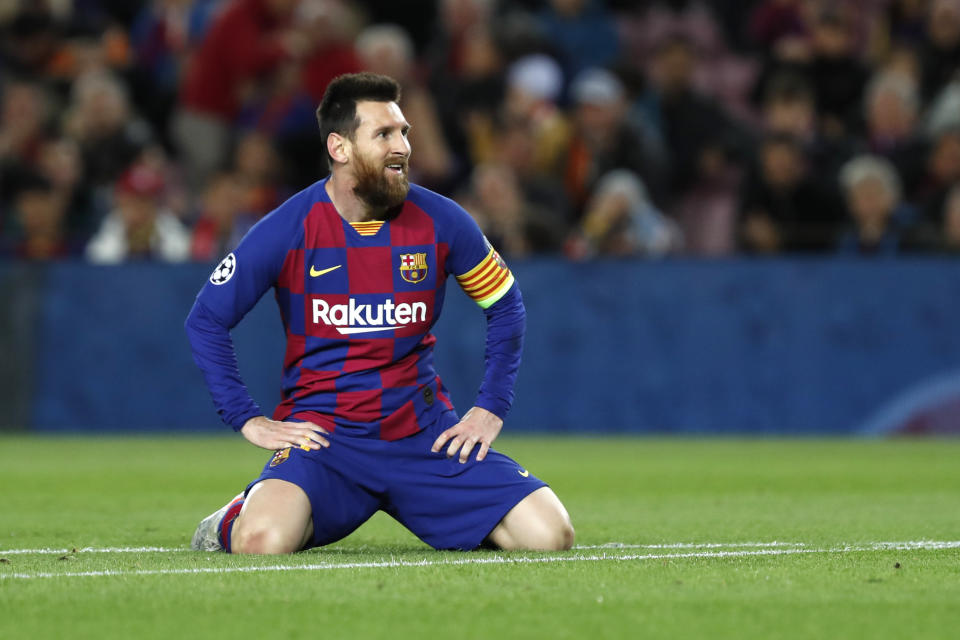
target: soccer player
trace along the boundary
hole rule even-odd
[[[574,533],[566,510],[550,487],[491,446],[511,405],[525,327],[525,312],[516,279],[468,214],[453,201],[408,182],[409,128],[399,105],[400,87],[389,77],[365,73],[340,76],[329,85],[317,113],[331,169],[330,176],[299,192],[259,222],[215,270],[199,294],[185,324],[191,345],[221,418],[255,445],[275,451],[258,478],[231,502],[201,522],[193,538],[192,548],[240,553],[286,553],[328,544],[347,536],[378,510],[387,512],[433,548],[469,550],[484,545],[505,549],[557,550],[571,548]],[[446,279],[450,274],[487,315],[486,370],[475,405],[459,419],[432,362],[435,337],[430,333],[443,305]],[[272,286],[288,338],[282,380],[282,400],[270,418],[264,416],[241,381],[229,332]]]

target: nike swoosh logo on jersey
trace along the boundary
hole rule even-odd
[[[519,469],[517,470],[519,474],[520,475],[525,478],[529,476],[529,471],[524,469],[524,470]]]
[[[318,270],[311,265],[309,273],[311,277],[317,277],[325,274],[335,270],[341,267],[343,265],[337,265],[326,269]]]

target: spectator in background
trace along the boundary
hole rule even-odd
[[[562,157],[572,134],[571,124],[558,105],[565,81],[561,68],[554,59],[544,54],[531,54],[518,59],[509,66],[506,76],[506,94],[503,106],[503,120],[510,122],[526,128],[528,137],[533,146],[529,159],[533,170],[539,173],[545,173],[560,166]]]
[[[924,167],[927,150],[926,142],[918,132],[919,97],[915,85],[903,75],[880,71],[871,81],[866,92],[866,141],[869,152],[886,158],[892,163],[901,179],[906,197],[915,195],[925,172]]]
[[[7,235],[12,239],[8,252],[12,257],[32,261],[41,261],[66,258],[76,254],[76,249],[69,240],[65,224],[66,200],[45,177],[39,174],[31,172],[23,172],[13,189],[14,230]]]
[[[586,69],[611,65],[616,59],[620,51],[619,38],[613,18],[599,0],[549,0],[548,4],[539,15],[539,21],[546,36],[559,50],[562,56],[562,64],[568,77],[573,77]]]
[[[924,209],[925,217],[929,221],[939,222],[947,191],[955,184],[960,182],[960,70],[953,80],[942,88],[927,111],[923,128],[926,137],[929,143],[929,153],[926,164],[926,174],[921,186],[917,201]]]
[[[844,165],[841,171],[840,180],[844,190],[851,226],[840,238],[837,247],[841,253],[866,255],[890,256],[900,252],[915,217],[913,209],[902,200],[901,182],[892,163],[880,156],[862,155],[854,158]]]
[[[806,146],[814,143],[818,136],[814,95],[812,88],[801,75],[782,73],[772,79],[767,88],[761,110],[761,125],[764,133],[789,135],[794,137]]]
[[[176,216],[161,204],[161,196],[165,187],[163,175],[156,167],[144,162],[133,165],[122,174],[115,186],[115,209],[106,216],[98,231],[86,246],[85,255],[89,261],[99,264],[117,264],[132,260],[156,260],[166,262],[179,262],[189,259],[190,243],[190,234]]]
[[[562,231],[551,214],[527,200],[512,170],[504,164],[483,163],[474,169],[471,179],[469,193],[462,197],[465,208],[470,212],[493,245],[506,256],[520,258],[536,253],[555,251],[559,248],[562,240]]]
[[[468,43],[471,32],[478,28],[489,30],[495,6],[493,0],[439,0],[438,22],[433,38],[427,45],[426,58],[430,77],[438,83],[434,88],[434,93],[439,96],[442,92],[435,90],[452,79],[464,75]]]
[[[191,57],[180,85],[179,107],[172,124],[174,137],[193,190],[199,189],[208,175],[225,164],[231,137],[231,125],[246,97],[250,96],[258,81],[276,70],[282,62],[305,55],[310,45],[305,37],[289,28],[289,20],[299,0],[231,0],[214,20],[195,53]]]
[[[921,68],[917,49],[902,45],[896,45],[889,50],[876,67],[875,75],[881,73],[900,77],[910,83],[917,92],[921,82]]]
[[[707,96],[696,90],[692,82],[698,56],[688,38],[680,33],[664,39],[657,47],[650,72],[650,85],[642,100],[643,113],[647,120],[659,128],[662,139],[672,158],[672,169],[669,190],[674,197],[686,192],[700,181],[713,179],[723,172],[730,159],[742,153],[741,147],[745,146],[745,138],[738,125]],[[656,181],[639,171],[656,201],[661,200],[662,191]]]
[[[934,185],[939,188],[943,188],[949,185],[960,183],[960,126],[946,128],[936,134],[933,143],[929,160],[929,169]]]
[[[246,210],[246,191],[235,173],[224,171],[216,174],[209,180],[201,199],[202,207],[198,218],[193,226],[190,253],[191,260],[209,262],[220,259],[235,247],[239,241],[259,217]]]
[[[934,98],[927,111],[923,128],[928,137],[934,137],[940,132],[955,127],[960,127],[960,73],[954,79],[945,85]]]
[[[936,248],[942,251],[956,255],[960,253],[960,181],[947,195],[941,215],[942,222],[940,239]]]
[[[921,94],[925,103],[931,100],[943,86],[955,78],[960,68],[960,0],[931,0],[927,21],[927,39],[920,53],[922,72]]]
[[[52,188],[66,204],[67,212],[66,226],[70,237],[87,237],[92,231],[92,227],[96,220],[96,211],[94,207],[93,196],[89,187],[83,180],[84,169],[79,147],[73,140],[64,138],[46,141],[41,149],[38,165],[39,172],[50,182]]]
[[[709,95],[720,104],[725,111],[741,119],[749,119],[753,111],[749,102],[750,91],[755,82],[759,66],[756,60],[743,55],[729,47],[728,40],[744,35],[742,25],[738,25],[737,34],[724,33],[724,24],[720,21],[731,17],[722,15],[729,10],[735,17],[738,11],[729,5],[747,1],[743,0],[724,0],[724,6],[715,2],[704,2],[700,0],[683,0],[667,3],[661,2],[651,3],[644,9],[617,18],[624,50],[620,57],[620,64],[628,69],[630,64],[638,71],[645,70],[656,48],[664,39],[676,34],[684,34],[699,54],[693,81],[698,90]]]
[[[48,135],[46,128],[49,113],[48,104],[48,97],[40,85],[27,81],[11,81],[3,87],[2,102],[0,109],[0,166],[20,165],[33,166],[38,162],[40,150]]]
[[[480,25],[468,32],[464,47],[463,75],[453,85],[458,104],[457,125],[464,132],[467,152],[467,167],[491,160],[495,152],[494,144],[497,120],[504,94],[504,61],[496,42],[492,25]]]
[[[741,249],[753,253],[770,253],[825,250],[833,244],[839,215],[832,202],[809,176],[801,142],[789,134],[770,134],[761,143],[755,165],[745,181],[741,195],[739,233]]]
[[[630,256],[659,257],[678,251],[682,245],[682,234],[676,223],[661,213],[651,201],[641,179],[629,170],[617,169],[601,177],[589,201],[577,235],[567,244],[567,256],[576,259],[581,259],[598,256],[626,257]]]
[[[934,132],[926,162],[926,172],[917,202],[922,208],[926,219],[939,225],[941,212],[947,195],[954,185],[960,184],[960,124],[953,126],[948,126]]]
[[[576,78],[571,87],[571,94],[574,105],[574,132],[567,149],[561,156],[562,165],[556,173],[563,176],[566,190],[575,211],[582,211],[599,177],[615,168],[624,168],[634,172],[648,185],[655,200],[658,194],[663,195],[667,182],[668,162],[662,148],[653,140],[644,136],[639,128],[628,117],[628,106],[623,85],[615,75],[603,69],[588,69]]]
[[[20,1],[21,8],[9,27],[9,36],[0,39],[4,46],[3,57],[7,66],[19,74],[35,78],[57,89],[69,89],[69,84],[80,74],[95,69],[107,69],[121,73],[129,67],[131,57],[128,34],[122,25],[109,19],[99,3],[88,2]]]
[[[84,73],[73,84],[70,103],[64,125],[64,132],[78,144],[83,159],[84,181],[95,188],[111,185],[131,162],[140,155],[154,139],[148,124],[136,117],[131,108],[125,86],[114,76],[108,72],[95,70]]]
[[[440,27],[427,49],[426,58],[430,78],[429,87],[436,101],[446,140],[457,157],[458,179],[467,179],[470,168],[475,164],[492,158],[495,115],[503,99],[503,58],[494,40],[493,0],[442,0],[440,8]]]
[[[134,103],[156,132],[166,138],[167,127],[175,106],[179,82],[188,57],[203,37],[222,0],[150,0],[142,5],[130,28],[132,56],[132,66],[129,74],[130,88]]]
[[[257,131],[248,131],[240,137],[235,148],[233,158],[233,169],[245,192],[244,209],[256,215],[258,219],[278,206],[287,195],[285,187],[279,183],[279,177],[282,173],[282,168],[278,154],[272,140],[267,136]]]
[[[526,200],[540,210],[548,213],[551,223],[560,237],[564,236],[574,217],[562,183],[555,175],[537,170],[536,161],[536,142],[528,122],[516,119],[507,119],[498,128],[498,137],[496,163],[502,163],[511,170]]]
[[[240,128],[254,128],[271,137],[284,164],[283,180],[294,189],[305,188],[327,171],[325,144],[317,128],[315,111],[329,82],[339,74],[359,72],[362,67],[355,53],[353,41],[358,29],[358,18],[352,4],[336,0],[301,0],[294,15],[295,33],[303,37],[307,52],[303,58],[291,57],[280,63],[275,71],[261,83],[260,90],[248,99]]]
[[[806,71],[814,89],[821,130],[829,137],[841,137],[858,127],[864,87],[868,78],[868,72],[859,59],[850,7],[839,4],[825,6],[818,10],[811,26],[810,40],[812,59]]]
[[[5,26],[3,36],[0,40],[0,56],[6,68],[17,75],[37,78],[44,77],[62,43],[51,11],[40,3],[20,3],[20,7]]]
[[[880,41],[875,45],[882,50],[888,50],[892,47],[903,46],[915,49],[921,45],[926,39],[926,22],[929,0],[892,0],[878,17],[879,22],[877,35]]]
[[[781,73],[771,79],[767,87],[761,111],[762,131],[768,135],[785,135],[795,138],[802,145],[809,175],[822,193],[831,195],[835,199],[839,200],[839,186],[837,180],[840,168],[855,152],[859,141],[851,136],[833,137],[824,136],[819,129],[813,89],[803,76],[790,73]]]
[[[802,38],[806,36],[808,31],[804,13],[802,0],[764,0],[756,5],[749,17],[749,31],[752,41],[769,51],[789,39]]]
[[[41,150],[48,137],[46,129],[48,99],[40,85],[22,81],[12,81],[4,86],[0,108],[0,234],[12,225],[13,195],[24,173],[34,171],[40,159]]]
[[[786,73],[803,76],[813,89],[818,117],[817,127],[826,138],[841,138],[859,130],[863,88],[868,77],[866,67],[861,63],[855,27],[857,8],[844,3],[806,3],[793,0],[773,0],[763,6],[774,8],[773,15],[778,15],[781,20],[775,20],[766,26],[780,25],[766,30],[765,35],[755,34],[767,46],[763,72],[759,78],[755,90],[755,97],[761,98],[766,95],[768,83],[776,76]]]
[[[395,25],[375,25],[366,28],[356,39],[356,48],[361,64],[365,70],[392,77],[400,83],[402,92],[401,99],[405,116],[410,123],[415,123],[409,134],[412,146],[417,149],[416,158],[411,165],[411,180],[432,189],[448,184],[455,172],[453,155],[446,141],[436,105],[432,95],[416,74],[413,42],[403,29]]]
[[[328,84],[337,76],[346,73],[354,73],[362,70],[362,64],[357,55],[354,42],[359,30],[359,19],[349,4],[338,0],[301,0],[296,13],[296,21],[309,45],[309,51],[302,63],[301,83],[315,106],[320,103]]]
[[[303,47],[303,56],[288,56],[278,62],[270,73],[249,83],[253,88],[245,96],[234,122],[233,133],[254,130],[270,138],[276,153],[283,162],[283,178],[288,185],[298,189],[311,184],[326,171],[326,150],[316,125],[316,109],[328,84],[339,74],[361,71],[361,65],[354,50],[353,40],[356,34],[358,19],[350,5],[337,0],[299,0],[293,15],[292,26],[285,36]]]

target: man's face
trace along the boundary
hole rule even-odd
[[[621,101],[611,103],[582,103],[576,108],[575,115],[579,129],[584,137],[591,146],[604,148],[612,144],[621,125],[625,111],[624,105]]]
[[[118,210],[129,232],[135,230],[152,229],[157,215],[157,204],[156,199],[153,195],[121,192],[116,195]]]
[[[797,149],[787,144],[771,142],[764,145],[762,152],[762,169],[765,182],[775,188],[790,188],[796,185],[802,177],[802,160]]]
[[[678,92],[688,89],[692,85],[696,62],[692,46],[684,42],[675,42],[668,45],[658,53],[655,62],[654,76],[662,91],[669,93]]]
[[[380,102],[364,101],[356,103],[356,111],[360,124],[351,141],[348,167],[352,167],[352,171],[357,183],[353,190],[355,195],[373,209],[387,209],[401,205],[409,192],[408,165],[411,149],[407,136],[410,126],[406,121],[398,105],[394,102]]]
[[[851,213],[860,225],[874,224],[878,225],[883,224],[889,218],[896,203],[892,195],[880,180],[873,178],[866,178],[848,188],[847,197]]]
[[[812,101],[803,98],[795,99],[776,99],[767,104],[763,114],[766,130],[772,133],[782,133],[791,134],[801,139],[808,139],[814,130],[815,110]]]
[[[54,192],[40,191],[25,191],[16,199],[16,207],[20,223],[27,235],[54,235],[59,233],[64,214],[63,199]]]
[[[894,138],[898,139],[908,136],[913,130],[916,118],[915,110],[896,93],[892,90],[882,90],[872,96],[868,106],[868,124],[873,134],[879,137]]]

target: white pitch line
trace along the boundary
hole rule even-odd
[[[38,549],[20,549],[0,550],[0,556],[9,555],[36,554],[55,554],[86,553],[135,553],[154,552],[165,553],[191,551],[189,548],[173,548],[144,546],[145,547],[89,547],[65,549],[40,548]]]
[[[771,541],[769,542],[728,542],[637,544],[618,542],[609,542],[597,545],[576,545],[573,550],[660,549],[706,549],[777,548],[801,548],[809,546],[802,542],[791,542]],[[188,547],[173,548],[150,546],[140,547],[88,547],[64,549],[42,548],[0,550],[0,556],[33,554],[44,555],[83,553],[176,553],[193,552]],[[924,549],[952,548],[959,543],[948,541],[938,541],[920,540],[913,541],[860,543],[874,545],[870,550],[892,549],[896,550],[913,548]],[[941,548],[935,545],[946,545]]]
[[[235,567],[216,567],[148,570],[116,570],[52,573],[22,573],[0,574],[0,579],[25,579],[126,576],[181,575],[300,571],[320,571],[342,569],[409,568],[441,566],[563,563],[573,562],[630,561],[685,559],[695,558],[710,559],[826,553],[874,552],[885,550],[927,550],[960,549],[960,541],[914,541],[877,543],[867,546],[849,546],[829,548],[772,548],[755,550],[711,551],[659,554],[595,555],[549,555],[534,557],[514,557],[499,555],[470,557],[451,560],[427,560],[411,561],[399,560],[341,563],[329,563]]]
[[[786,547],[806,547],[805,543],[797,542],[775,542],[752,542],[730,543],[675,543],[653,544],[634,544],[615,542],[610,542],[598,545],[578,545],[573,548],[581,550],[598,549],[711,549],[734,548],[763,548]]]
[[[804,543],[777,542],[773,542],[691,543],[642,544],[634,544],[618,542],[612,542],[596,545],[579,545],[574,547],[575,550],[611,549],[704,549],[788,547],[805,546]],[[88,547],[64,549],[45,548],[0,550],[0,556],[9,555],[42,554],[101,553],[144,553],[148,552],[163,553],[178,553],[192,551],[186,547],[171,548],[163,547],[143,546],[141,547]]]

